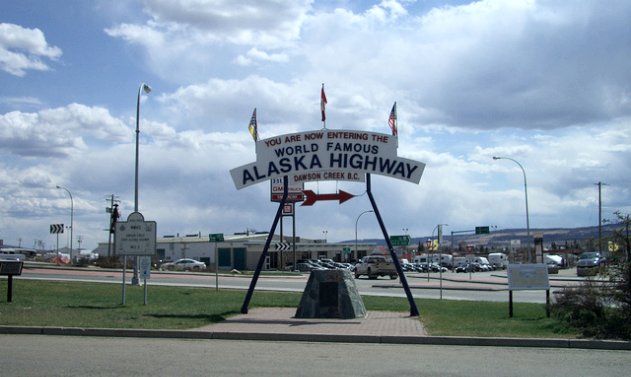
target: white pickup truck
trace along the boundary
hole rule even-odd
[[[388,276],[392,279],[397,279],[397,272],[394,263],[382,255],[371,255],[363,257],[361,261],[355,267],[355,278],[359,278],[360,276],[365,275],[370,279],[375,279],[380,276]]]

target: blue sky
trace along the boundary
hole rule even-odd
[[[260,137],[319,129],[319,89],[326,83],[327,127],[388,133],[387,118],[393,102],[397,100],[399,123],[399,156],[427,163],[420,185],[375,176],[373,190],[390,234],[430,235],[436,224],[449,224],[445,232],[490,225],[501,229],[525,227],[523,179],[520,167],[508,160],[493,161],[494,154],[520,161],[527,174],[531,228],[597,226],[598,194],[595,182],[603,181],[603,218],[612,218],[615,209],[628,213],[631,139],[631,28],[631,4],[627,1],[396,1],[229,1],[225,0],[65,1],[26,0],[0,3],[0,240],[32,247],[38,240],[53,248],[55,242],[48,225],[69,222],[69,197],[57,184],[72,191],[74,203],[74,244],[90,249],[107,239],[106,197],[114,193],[119,198],[124,219],[133,210],[135,115],[138,87],[145,81],[154,91],[141,97],[140,208],[146,219],[158,222],[158,234],[227,233],[269,229],[276,207],[269,200],[268,184],[236,191],[228,170],[255,160],[254,145],[246,129],[253,107],[257,108]],[[303,237],[336,240],[354,239],[356,217],[371,206],[364,195],[341,204],[325,202],[297,209],[297,232]],[[325,194],[340,189],[359,195],[366,189],[361,183],[323,182],[306,186]],[[374,218],[363,216],[359,237],[380,237]]]

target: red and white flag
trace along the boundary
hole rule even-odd
[[[321,93],[321,110],[322,122],[325,122],[326,118],[325,109],[326,103],[327,105],[327,99],[324,90],[324,84],[322,84]]]
[[[393,106],[389,116],[388,123],[391,129],[392,133],[393,136],[397,136],[398,132],[397,129],[397,124],[396,101]]]

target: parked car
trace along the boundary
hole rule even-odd
[[[171,271],[201,271],[206,269],[206,264],[202,262],[193,259],[187,258],[182,258],[184,259],[179,259],[173,262],[168,262],[161,265],[161,269]]]
[[[428,267],[426,264],[422,264],[422,263],[417,262],[415,263],[414,264],[414,268],[416,272],[426,272],[428,271]]]
[[[416,271],[415,267],[413,264],[409,263],[401,263],[401,267],[403,271],[407,272],[411,272]]]
[[[324,267],[320,267],[315,265],[316,264],[307,263],[301,262],[303,263],[297,263],[297,270],[301,272],[309,272],[315,270],[321,270],[325,269]]]
[[[475,265],[473,264],[466,264],[462,265],[460,265],[454,269],[456,273],[476,272],[477,270]]]
[[[592,276],[597,274],[602,267],[604,267],[606,260],[599,252],[593,251],[591,252],[585,252],[580,255],[577,264],[577,276]]]
[[[370,255],[362,258],[361,263],[357,264],[354,273],[356,279],[363,275],[368,276],[369,279],[375,279],[381,276],[388,276],[392,279],[396,279],[398,276],[394,263],[388,258],[382,255]]]
[[[559,272],[559,267],[556,263],[552,262],[548,262],[547,264],[548,274],[558,274]]]

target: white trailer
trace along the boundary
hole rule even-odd
[[[560,268],[564,266],[564,262],[563,257],[559,256],[560,255],[548,254],[544,254],[544,263],[549,264],[553,263],[554,264],[558,267]]]
[[[476,256],[472,254],[469,254],[465,256],[465,258],[467,263],[478,263],[484,265],[490,265],[489,260],[485,257],[480,256]]]
[[[414,260],[414,263],[419,263],[424,264],[428,263],[428,258],[427,254],[423,254],[421,255],[415,256],[413,260]]]
[[[497,252],[495,253],[489,253],[488,256],[488,260],[491,266],[492,266],[497,269],[499,269],[497,268],[506,269],[509,263],[507,255],[503,253]]]

